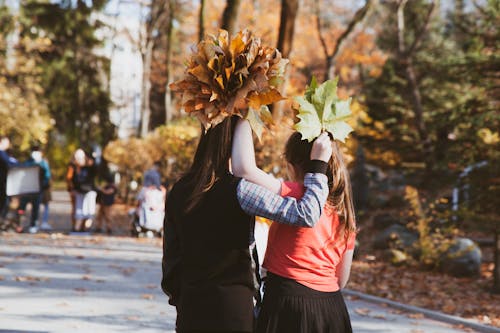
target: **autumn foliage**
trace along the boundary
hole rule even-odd
[[[217,36],[209,36],[200,42],[193,52],[187,66],[185,76],[180,80],[170,85],[172,90],[182,92],[182,106],[187,113],[194,115],[200,120],[206,130],[218,124],[228,116],[235,115],[248,118],[255,132],[260,136],[262,131],[262,120],[269,122],[272,118],[266,105],[283,99],[277,87],[282,82],[286,64],[288,60],[282,58],[280,52],[275,48],[263,46],[259,37],[254,37],[250,31],[246,30],[239,32],[234,38],[230,39],[226,30],[220,30]]]
[[[161,172],[165,180],[169,181],[173,181],[179,178],[188,168],[194,155],[197,142],[200,132],[200,128],[196,121],[192,119],[184,119],[171,124],[159,127],[152,132],[144,139],[134,138],[113,141],[108,144],[104,151],[104,156],[106,160],[118,167],[118,171],[126,176],[127,180],[135,179],[140,181],[145,170],[151,167],[155,161],[161,161]]]

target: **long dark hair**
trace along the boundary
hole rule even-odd
[[[327,204],[337,212],[340,221],[341,235],[348,237],[349,234],[356,231],[356,226],[354,209],[352,192],[349,173],[343,159],[341,150],[335,140],[332,144],[333,152],[328,164],[327,174],[329,186],[329,194]],[[297,174],[303,176],[310,158],[310,154],[313,143],[301,139],[301,134],[295,131],[289,138],[285,147],[285,158],[294,168]]]
[[[233,137],[235,126],[238,118],[234,116],[226,119],[214,127],[205,132],[203,129],[191,167],[186,176],[191,185],[192,191],[187,201],[186,213],[190,211],[197,206],[203,197],[224,174],[228,172],[229,162],[231,155]]]

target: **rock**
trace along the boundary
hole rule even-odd
[[[398,224],[400,222],[397,218],[390,214],[386,213],[382,213],[375,216],[374,215],[373,222],[373,226],[375,229],[380,230],[387,228],[392,225],[394,224]]]
[[[383,208],[386,206],[390,199],[390,197],[386,194],[378,192],[370,192],[370,194],[368,197],[368,204],[370,208],[374,209],[379,208]]]
[[[390,208],[397,208],[402,207],[406,205],[406,201],[405,199],[404,192],[399,192],[399,193],[392,194],[394,193],[389,194],[389,198],[385,205],[385,207]]]
[[[375,182],[379,182],[384,180],[387,176],[386,175],[382,170],[382,169],[374,165],[369,164],[365,164],[365,166],[364,167],[370,180]]]
[[[411,257],[403,251],[396,249],[387,249],[389,250],[385,250],[383,256],[384,260],[388,261],[394,265],[396,266],[400,266],[406,263]]]
[[[443,272],[456,277],[469,277],[478,275],[480,271],[481,260],[482,256],[480,248],[471,240],[466,238],[457,238],[449,248],[442,256],[440,267]]]
[[[418,240],[418,236],[410,231],[402,225],[397,224],[393,224],[375,236],[374,243],[374,247],[378,249],[385,249],[392,248],[403,249],[410,248]]]

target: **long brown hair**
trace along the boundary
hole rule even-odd
[[[329,195],[326,203],[337,212],[340,221],[341,235],[348,237],[350,233],[356,231],[356,224],[352,192],[349,173],[343,159],[342,153],[336,141],[333,141],[332,146],[333,150],[332,155],[328,163],[327,173],[329,189]],[[294,168],[297,174],[303,176],[310,158],[310,154],[312,147],[312,143],[301,139],[301,134],[295,131],[289,138],[285,147],[285,158]]]
[[[233,116],[227,118],[219,124],[205,132],[203,129],[191,167],[186,176],[192,187],[192,191],[187,201],[186,213],[190,211],[197,206],[207,191],[211,189],[218,179],[228,172],[229,162],[231,155],[232,141],[237,118]]]

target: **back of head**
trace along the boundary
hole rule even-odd
[[[80,166],[84,166],[86,163],[86,154],[84,150],[79,148],[79,149],[76,150],[74,154],[73,159],[76,164]]]
[[[10,141],[8,136],[4,135],[0,135],[0,150],[5,151],[9,149],[10,145]]]
[[[159,187],[161,186],[161,179],[158,173],[152,172],[146,172],[144,176],[144,179],[143,186],[148,187],[150,186]]]
[[[332,146],[333,152],[328,164],[327,174],[329,186],[328,204],[333,207],[338,214],[341,222],[343,222],[344,230],[355,231],[355,217],[349,173],[343,159],[342,153],[336,141],[333,141]],[[285,158],[287,162],[293,165],[297,172],[303,175],[305,174],[306,166],[310,159],[310,154],[313,143],[306,140],[302,140],[300,132],[294,132],[289,138],[285,147]]]
[[[310,159],[310,155],[313,143],[306,140],[302,140],[300,132],[293,132],[289,138],[285,146],[285,158],[287,162],[294,166],[294,167],[299,173],[303,175],[307,165]]]
[[[206,192],[210,190],[217,181],[228,171],[232,148],[232,142],[235,126],[238,118],[234,116],[228,117],[219,124],[205,132],[202,131],[195,155],[187,177],[193,191],[187,201],[186,211],[189,211],[196,207]]]
[[[105,182],[110,183],[114,183],[114,175],[111,173],[109,172],[105,174],[104,177]]]

